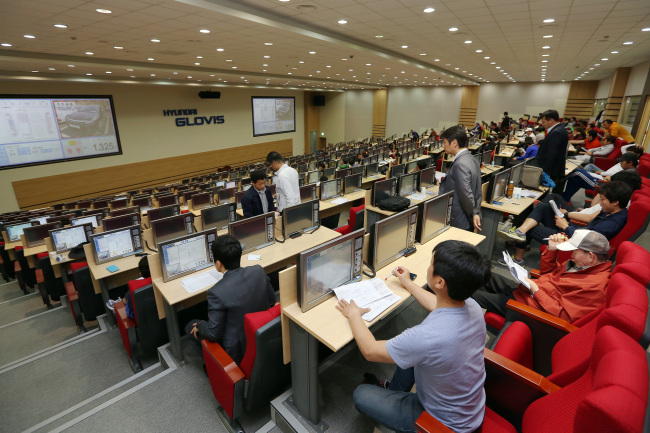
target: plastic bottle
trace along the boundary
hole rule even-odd
[[[510,181],[507,190],[507,198],[511,199],[513,196],[514,186],[514,182],[512,181]]]

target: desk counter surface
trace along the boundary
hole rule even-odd
[[[133,270],[138,268],[138,264],[141,258],[135,254],[115,260],[99,264],[96,263],[92,249],[92,244],[85,244],[84,249],[87,263],[95,280],[99,280]],[[106,268],[112,265],[116,266],[119,269],[113,273]]]
[[[531,191],[536,194],[536,198],[526,198],[514,199],[516,198],[508,199],[504,198],[498,201],[504,204],[498,205],[484,201],[481,205],[483,208],[496,210],[516,215],[520,214],[526,209],[534,203],[545,191]]]
[[[283,313],[331,349],[337,351],[353,340],[352,333],[347,320],[334,306],[338,303],[335,296],[308,311],[303,313],[297,303],[293,303],[283,308]],[[457,229],[452,227],[435,238],[423,245],[417,245],[417,252],[408,257],[403,257],[377,272],[377,278],[386,278],[396,266],[404,266],[418,275],[414,282],[419,286],[424,286],[426,282],[426,271],[430,263],[432,250],[439,243],[446,240],[462,240],[476,245],[483,240],[485,236]],[[381,320],[411,296],[409,292],[404,289],[396,278],[392,277],[386,281],[387,286],[402,299],[383,312],[371,322],[365,322],[369,327]],[[364,280],[370,279],[363,275]]]

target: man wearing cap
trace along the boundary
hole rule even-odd
[[[576,231],[568,242],[564,234],[557,234],[550,236],[547,250],[542,254],[540,264],[541,277],[536,280],[526,279],[529,289],[523,283],[514,288],[509,280],[493,272],[491,281],[472,295],[481,307],[501,315],[505,315],[507,301],[512,299],[568,321],[573,322],[601,306],[605,301],[606,288],[610,277],[612,264],[608,261],[609,243],[606,237],[599,233],[590,230],[580,229]],[[558,251],[572,251],[571,259],[562,263],[557,262]]]
[[[565,201],[569,202],[574,194],[581,188],[589,189],[593,189],[598,185],[600,180],[610,181],[612,175],[620,171],[627,171],[632,173],[636,173],[636,167],[638,164],[638,156],[632,152],[626,152],[618,159],[618,163],[609,170],[602,172],[598,171],[596,165],[590,164],[583,169],[575,169],[569,176],[566,185],[565,190],[562,195]]]

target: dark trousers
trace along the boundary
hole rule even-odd
[[[567,201],[571,200],[572,196],[581,188],[590,189],[594,189],[598,184],[598,180],[592,176],[586,171],[583,169],[577,169],[568,179],[566,183],[566,189],[562,194],[563,198]]]
[[[546,238],[562,231],[555,223],[555,214],[550,204],[544,202],[540,202],[527,217],[534,220],[539,224],[526,233],[526,242],[516,242],[515,244],[517,248],[526,248],[526,246],[530,244],[531,240],[536,240],[542,244],[548,244],[548,241],[544,240]],[[559,209],[560,207],[566,209],[566,207],[562,207],[562,203],[555,202]],[[567,205],[565,201],[563,205]]]
[[[490,281],[484,286],[476,291],[472,296],[472,297],[480,306],[488,311],[504,316],[506,313],[506,305],[509,299],[514,299],[513,292],[517,289],[517,285],[507,278],[495,273],[492,273]]]

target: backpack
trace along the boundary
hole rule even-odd
[[[411,204],[409,199],[399,196],[393,196],[382,200],[377,203],[377,206],[382,210],[390,211],[395,212],[399,212],[404,210],[408,208]]]

